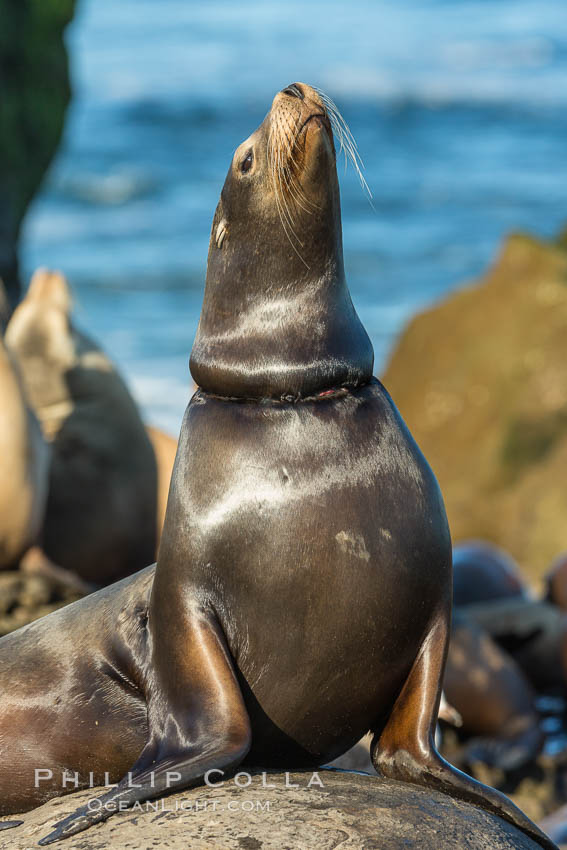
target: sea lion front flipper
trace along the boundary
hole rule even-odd
[[[442,758],[435,748],[434,738],[449,632],[449,611],[441,610],[434,619],[408,677],[398,697],[384,730],[373,738],[371,749],[372,762],[378,774],[389,778],[434,788],[454,797],[476,805],[501,817],[514,825],[547,850],[557,850],[556,845],[518,808],[504,795],[495,789],[484,785],[456,769]]]
[[[38,842],[45,845],[85,830],[94,824],[108,819],[114,812],[172,791],[198,785],[209,771],[229,771],[240,763],[250,748],[251,736],[249,719],[222,630],[214,614],[202,606],[195,604],[186,609],[183,627],[187,640],[179,643],[177,652],[163,668],[163,675],[149,686],[149,740],[134,766],[115,788],[74,812],[59,823],[51,833]],[[176,630],[173,622],[170,630]]]

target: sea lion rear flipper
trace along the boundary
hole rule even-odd
[[[114,812],[137,802],[143,802],[174,790],[179,790],[199,784],[209,771],[226,771],[238,766],[250,748],[250,723],[236,677],[232,661],[221,627],[213,613],[195,604],[189,610],[183,624],[184,636],[188,638],[166,665],[162,665],[163,675],[150,684],[148,701],[149,739],[136,763],[115,788],[74,812],[59,823],[51,833],[38,842],[45,845],[85,830],[94,824],[108,819]]]
[[[372,763],[379,774],[389,778],[434,788],[454,797],[479,806],[511,823],[547,850],[556,850],[556,845],[518,808],[506,796],[462,773],[443,759],[435,748],[434,737],[449,631],[449,612],[443,609],[433,621],[409,675],[397,699],[384,731],[374,737],[371,748]]]

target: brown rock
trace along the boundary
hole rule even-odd
[[[455,541],[473,537],[487,538],[509,550],[532,578],[540,578],[553,556],[566,547],[567,489],[563,472],[567,455],[567,252],[561,243],[547,243],[525,235],[510,236],[495,264],[477,284],[461,289],[412,321],[398,342],[383,379],[439,479]]]
[[[52,585],[46,577],[38,575],[26,576],[20,593],[19,604],[26,608],[39,608],[46,605],[51,601],[52,593]]]
[[[0,573],[0,615],[7,614],[17,603],[22,585],[22,578],[18,570],[12,570]]]

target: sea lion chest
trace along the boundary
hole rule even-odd
[[[291,404],[232,402],[197,393],[186,411],[170,494],[159,567],[175,585],[199,596],[219,617],[236,664],[250,712],[263,722],[267,735],[270,721],[309,752],[327,752],[334,739],[366,729],[369,715],[376,717],[388,712],[408,672],[436,607],[450,588],[450,543],[442,501],[434,477],[381,384],[377,381],[360,389]]]

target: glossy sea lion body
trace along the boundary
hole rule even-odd
[[[27,294],[12,315],[6,333],[6,342],[18,364],[29,401],[40,422],[51,449],[48,495],[42,537],[43,550],[53,562],[96,585],[107,584],[144,567],[156,558],[157,474],[154,452],[134,401],[109,358],[89,337],[74,327],[71,318],[71,296],[65,279],[59,273],[40,270],[34,274]]]
[[[451,544],[442,500],[435,478],[381,384],[372,377],[372,348],[348,294],[343,268],[339,192],[328,102],[308,86],[296,83],[278,94],[262,126],[236,150],[214,219],[203,309],[191,360],[192,373],[200,388],[189,404],[183,422],[148,613],[146,659],[139,684],[110,664],[111,692],[134,686],[147,706],[147,739],[129,774],[94,806],[81,808],[61,822],[42,844],[71,835],[109,817],[116,808],[156,797],[169,788],[172,770],[178,790],[244,764],[309,766],[326,762],[355,743],[367,729],[374,732],[372,759],[378,773],[439,789],[475,802],[507,818],[549,848],[551,843],[507,798],[456,771],[437,754],[433,740],[450,626],[451,590]],[[121,733],[121,719],[108,734],[108,748]]]
[[[447,587],[449,539],[440,496],[434,479],[381,384],[373,382],[355,392],[346,391],[296,404],[269,402],[262,405],[226,402],[199,391],[190,404],[184,422],[170,497],[153,599],[156,612],[166,605],[177,607],[166,587],[173,582],[218,615],[239,680],[253,732],[249,757],[256,764],[321,764],[349,748],[368,730],[369,718],[375,718],[375,732],[381,731],[391,711],[393,695],[400,691],[415,662],[416,648],[450,597],[440,597],[439,586]],[[183,638],[170,628],[167,636],[156,627],[161,652],[166,653]],[[382,647],[375,687],[367,681],[376,649],[361,654],[360,646]],[[182,597],[173,622],[183,623],[187,617]],[[409,521],[398,505],[418,504]],[[406,613],[419,593],[410,624]],[[348,718],[341,696],[349,693]]]
[[[73,773],[77,771],[78,787],[117,781],[128,769],[143,747],[147,736],[147,705],[141,688],[150,658],[147,648],[147,613],[154,571],[154,566],[79,600],[0,639],[0,748],[2,755],[0,774],[0,813],[22,812],[41,804],[50,798],[75,790]]]
[[[478,761],[510,772],[534,760],[540,751],[543,740],[533,689],[512,658],[506,653],[481,629],[460,612],[454,612],[450,642],[443,682],[444,693],[439,710],[439,720],[455,728],[461,744],[457,753],[452,752],[452,760],[458,759],[459,767],[468,768]],[[373,772],[370,760],[371,736],[366,736],[357,745],[331,764],[335,767]],[[443,750],[443,736],[438,729],[440,746]]]

